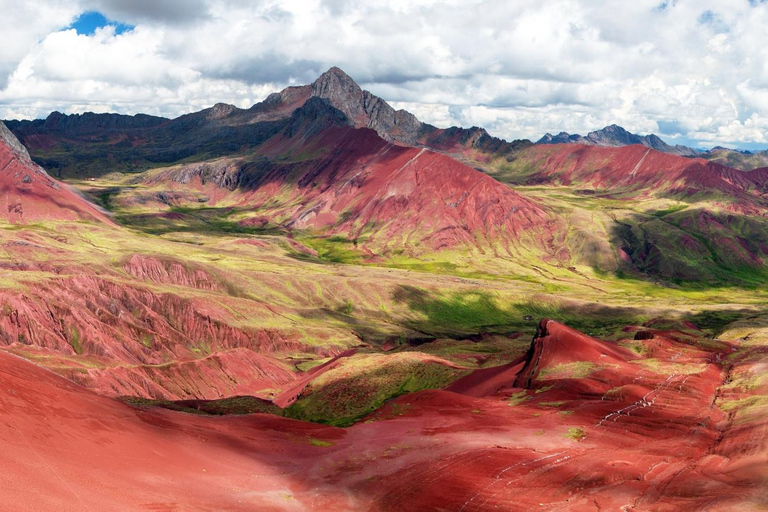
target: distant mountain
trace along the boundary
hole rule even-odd
[[[525,233],[534,228],[543,229],[551,219],[546,211],[500,182],[444,154],[429,149],[390,143],[372,129],[356,128],[355,124],[386,124],[393,117],[375,118],[354,110],[358,105],[347,105],[347,112],[359,114],[355,123],[326,99],[314,96],[293,111],[282,130],[256,148],[247,156],[221,158],[204,162],[185,164],[147,172],[142,180],[151,190],[164,189],[163,198],[174,197],[177,205],[207,203],[220,206],[226,204],[249,210],[258,207],[259,216],[242,219],[243,226],[260,225],[269,220],[285,230],[310,230],[361,242],[361,246],[378,251],[398,248],[404,241],[416,251],[463,247],[500,247],[511,250]],[[147,204],[159,201],[155,193],[134,200]],[[168,205],[157,203],[158,209]]]
[[[748,171],[760,168],[768,167],[768,150],[750,151],[731,149],[718,146],[698,155],[702,158],[744,171]]]
[[[666,153],[682,156],[697,156],[700,152],[686,146],[679,145],[671,146],[654,134],[642,136],[629,132],[620,126],[613,124],[600,130],[594,131],[585,136],[563,132],[553,135],[548,133],[538,140],[536,144],[557,144],[568,143],[601,146],[618,147],[638,144]]]

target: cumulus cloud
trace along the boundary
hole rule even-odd
[[[0,20],[0,29],[13,31],[12,43],[0,49],[0,117],[38,117],[54,109],[69,112],[91,110],[176,116],[223,101],[246,107],[288,84],[308,83],[332,65],[339,66],[372,92],[438,126],[479,125],[504,138],[537,138],[546,132],[587,132],[615,122],[639,133],[657,133],[691,143],[768,143],[768,48],[764,28],[768,23],[768,4],[747,0],[622,1],[618,0],[425,0],[417,2],[402,0],[358,2],[350,0],[179,0],[164,2],[145,0],[58,0],[17,4],[0,0],[6,18]],[[112,20],[136,26],[134,30],[121,34],[106,26],[88,37],[65,29],[79,13],[96,9]]]

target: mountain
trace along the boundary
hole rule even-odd
[[[741,171],[699,158],[680,157],[637,145],[618,147],[594,146],[579,144],[538,144],[517,152],[515,160],[493,176],[514,186],[548,187],[570,191],[570,200],[559,208],[570,226],[563,253],[576,262],[587,262],[595,268],[665,281],[699,283],[719,281],[726,283],[763,282],[768,264],[768,225],[764,213],[768,208],[768,169]]]
[[[765,193],[767,189],[762,177],[764,173],[760,170],[745,172],[699,158],[685,158],[638,145],[625,146],[553,145],[542,144],[534,146],[518,154],[519,159],[527,162],[535,170],[523,178],[524,183],[553,183],[570,184],[602,190],[610,190],[615,193],[633,191],[639,194],[665,194],[680,198],[710,196],[728,197],[735,208],[751,209],[763,204],[762,197],[753,192]]]
[[[332,67],[310,85],[290,87],[270,95],[263,101],[246,110],[222,103],[172,120],[139,114],[134,116],[93,113],[66,115],[54,112],[46,120],[23,121],[7,121],[8,126],[29,150],[34,160],[60,178],[99,176],[109,171],[137,172],[161,165],[185,161],[198,161],[247,152],[282,130],[289,121],[292,113],[312,98],[322,99],[345,115],[345,123],[356,128],[370,128],[386,141],[402,145],[423,146],[473,161],[504,157],[531,143],[527,141],[508,142],[491,136],[480,127],[440,129],[422,122],[406,111],[393,109],[387,102],[363,89],[341,69]]]
[[[492,178],[444,154],[425,148],[415,148],[389,142],[371,128],[355,128],[345,113],[332,106],[327,98],[312,97],[292,113],[282,131],[266,141],[249,157],[219,159],[200,164],[186,164],[148,173],[143,181],[151,188],[164,187],[164,197],[177,197],[174,206],[199,205],[201,198],[209,206],[228,207],[254,211],[254,216],[244,216],[240,221],[244,226],[264,218],[290,231],[307,230],[341,236],[376,252],[406,248],[408,252],[473,247],[513,251],[521,236],[535,226],[542,226],[551,220],[546,211]],[[126,199],[146,203],[149,198]]]
[[[715,162],[734,168],[745,171],[761,168],[768,167],[768,150],[753,151],[739,150],[720,147],[715,147],[710,150],[702,153],[698,156],[707,160]]]
[[[0,121],[0,189],[2,193],[2,206],[0,210],[0,218],[9,223],[20,224],[41,220],[84,220],[111,223],[107,215],[68,186],[53,179],[39,166],[32,161],[26,149]]]
[[[616,146],[616,147],[639,144],[662,152],[682,156],[696,156],[699,152],[691,148],[680,145],[671,146],[654,134],[642,136],[631,133],[617,125],[613,124],[600,130],[590,132],[586,137],[576,134],[569,134],[564,132],[554,135],[547,133],[535,143],[540,144],[579,144],[597,146]]]
[[[92,114],[10,124],[32,148],[32,156],[0,125],[0,181],[6,196],[24,201],[22,217],[0,227],[0,469],[2,506],[13,511],[137,510],[320,511],[527,510],[751,510],[765,503],[766,422],[768,319],[764,309],[768,262],[768,168],[745,172],[698,158],[685,158],[639,145],[536,144],[495,140],[482,127],[438,129],[419,122],[362,90],[338,69],[331,69],[313,84],[288,88],[245,110],[223,104],[173,119]],[[90,205],[36,166],[30,158],[51,162],[82,191],[111,211],[114,222],[85,217]]]

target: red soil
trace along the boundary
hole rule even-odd
[[[400,397],[363,422],[344,430],[257,414],[240,417],[202,417],[161,410],[137,410],[96,395],[17,358],[0,353],[0,471],[3,506],[13,511],[124,510],[331,510],[348,511],[619,510],[636,511],[753,510],[765,505],[765,419],[759,415],[736,424],[714,404],[728,371],[716,362],[722,355],[673,339],[683,334],[650,330],[658,361],[700,367],[701,371],[685,374],[649,371],[612,344],[596,341],[549,320],[534,344],[541,345],[540,356],[554,362],[574,359],[557,352],[572,347],[588,361],[599,362],[601,353],[634,371],[617,381],[607,372],[549,382],[547,386],[528,390],[509,390],[482,399],[444,391],[427,391]],[[589,394],[584,389],[608,388],[609,392]],[[504,398],[515,392],[516,406]],[[737,366],[732,371],[753,371]]]
[[[298,377],[292,369],[277,359],[245,348],[239,348],[188,361],[184,359],[163,365],[118,366],[99,369],[76,370],[65,373],[69,378],[84,385],[100,394],[108,396],[131,396],[148,398],[178,400],[188,398],[211,400],[247,394],[271,400],[274,394],[273,390],[294,382]]]
[[[457,380],[446,389],[452,392],[474,397],[485,397],[494,395],[503,389],[513,387],[516,377],[520,372],[524,366],[525,358],[520,358],[505,365],[494,367],[476,370],[470,374]]]
[[[41,168],[31,161],[27,155],[7,143],[4,139],[0,138],[0,209],[0,218],[11,223],[20,224],[40,220],[85,220],[112,223],[105,213],[82,197],[70,187],[53,179]]]
[[[559,365],[568,368],[567,364],[583,362],[601,366],[619,367],[620,371],[627,372],[626,361],[630,359],[634,359],[636,355],[626,349],[597,340],[557,322],[545,319],[540,322],[537,331],[537,335],[526,356],[526,360],[515,381],[515,386],[528,388],[547,371],[556,371]]]

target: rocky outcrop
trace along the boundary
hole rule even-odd
[[[343,112],[356,127],[364,127],[374,129],[384,140],[401,142],[410,145],[416,144],[423,129],[423,124],[412,114],[404,110],[395,110],[387,102],[367,91],[360,88],[356,82],[339,68],[333,67],[322,75],[311,85],[312,96],[326,99],[336,108]]]
[[[159,284],[168,284],[210,291],[225,291],[225,286],[208,272],[201,268],[196,268],[193,264],[169,259],[161,259],[137,254],[130,257],[123,266],[126,273],[138,279]]]

